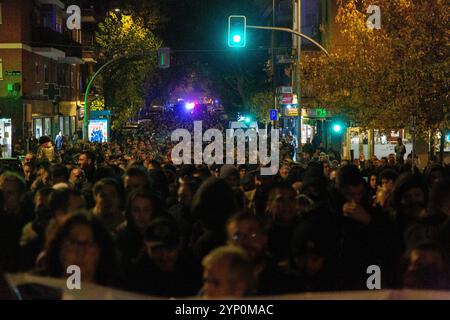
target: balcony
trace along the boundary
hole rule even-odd
[[[82,51],[81,44],[76,42],[71,39],[70,35],[66,34],[62,34],[53,30],[49,28],[41,27],[34,27],[32,31],[32,46],[42,48],[54,48],[65,53],[66,57],[73,57],[81,59],[82,55]]]

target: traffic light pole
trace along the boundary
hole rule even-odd
[[[245,27],[253,29],[260,29],[271,30],[287,32],[291,33],[308,40],[314,44],[320,49],[328,56],[330,56],[329,52],[326,49],[313,39],[302,33],[288,28],[278,27],[255,26],[248,25]]]
[[[300,2],[299,0],[296,16],[297,14],[297,25],[298,31],[292,29],[281,27],[277,27],[255,26],[247,25],[246,28],[255,29],[273,30],[277,31],[288,32],[295,35],[299,36],[300,38],[304,38],[308,40],[319,48],[323,52],[329,57],[330,55],[326,49],[313,39],[306,35],[300,32],[301,30],[301,26],[300,22],[301,16],[301,11]],[[301,50],[301,42],[299,38],[298,44],[297,61],[296,60],[297,67],[295,73],[296,78],[297,96],[298,110],[297,131],[297,150],[301,152],[301,109],[300,100],[301,102],[300,75],[299,66]]]

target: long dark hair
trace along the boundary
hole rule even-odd
[[[96,284],[107,285],[111,284],[114,279],[116,268],[116,255],[113,240],[105,227],[100,220],[93,216],[83,212],[78,212],[69,217],[57,230],[53,239],[49,244],[47,250],[47,254],[44,265],[45,272],[48,276],[57,277],[61,277],[65,272],[61,264],[60,255],[60,249],[64,240],[69,234],[75,225],[84,225],[90,227],[93,233],[94,239],[100,249],[100,257],[95,274],[94,280]]]

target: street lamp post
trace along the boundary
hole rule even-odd
[[[114,58],[103,65],[96,71],[89,81],[85,91],[84,98],[84,110],[83,133],[83,140],[86,141],[88,140],[88,123],[90,115],[90,109],[88,103],[88,94],[91,86],[93,82],[96,78],[105,68],[113,63],[123,59],[128,59],[145,56],[149,55],[154,54],[154,51],[150,51],[145,53],[139,53],[128,56],[121,56]]]

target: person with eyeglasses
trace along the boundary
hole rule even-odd
[[[64,278],[68,277],[67,270],[68,267],[74,265],[79,267],[81,272],[81,286],[83,283],[93,283],[101,285],[113,285],[116,274],[116,252],[114,246],[113,240],[103,224],[96,217],[90,216],[85,212],[81,211],[70,216],[57,230],[54,236],[47,246],[46,250],[47,254],[44,261],[43,268],[34,272],[38,274],[58,278]]]
[[[278,294],[294,292],[296,288],[291,285],[295,283],[293,276],[283,271],[278,267],[268,251],[268,236],[261,221],[254,214],[246,212],[241,212],[234,215],[228,220],[226,228],[227,232],[227,244],[230,246],[238,247],[244,250],[248,255],[254,266],[254,274],[257,281],[255,294],[260,295]]]

